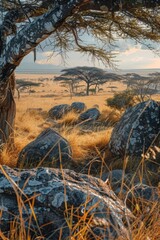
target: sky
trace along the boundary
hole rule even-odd
[[[127,39],[129,40],[119,40],[117,43],[117,48],[115,49],[117,53],[116,55],[115,62],[117,68],[120,69],[145,69],[160,68],[160,56],[155,52],[145,48],[144,46],[140,44],[136,44],[131,40]],[[43,52],[39,50],[37,52],[37,57],[36,64],[34,63],[33,58],[33,53],[31,53],[27,56],[26,56],[21,64],[21,69],[24,68],[28,68],[36,66],[36,68],[42,69],[43,67],[48,68],[56,67],[61,68],[73,67],[80,66],[94,66],[104,68],[106,67],[96,61],[94,62],[88,57],[82,54],[77,53],[72,51],[67,53],[67,57],[63,60],[60,54],[55,53],[55,55],[49,48]],[[158,50],[159,45],[155,45],[155,46]]]

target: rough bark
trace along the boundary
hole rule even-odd
[[[7,91],[5,100],[0,104],[0,146],[2,147],[4,143],[13,144],[14,140],[14,132],[13,130],[14,126],[14,122],[16,111],[16,107],[13,95],[14,94],[15,86],[15,78],[12,74],[9,80],[9,85]]]
[[[0,176],[0,198],[1,220],[1,231],[8,236],[10,236],[9,232],[13,223],[17,226],[17,233],[22,230],[24,234],[20,239],[27,239],[27,233],[33,237],[42,236],[46,239],[56,240],[60,238],[62,240],[67,239],[71,239],[71,236],[77,236],[83,234],[82,228],[86,228],[85,235],[86,239],[94,239],[109,240],[117,238],[119,236],[123,239],[128,239],[129,234],[125,223],[127,218],[129,222],[133,217],[130,212],[116,196],[106,183],[99,179],[87,175],[75,173],[74,171],[68,170],[63,170],[44,168],[18,171],[17,169],[14,170],[7,167],[1,167]]]
[[[88,82],[87,84],[86,91],[86,95],[89,96],[89,90],[90,86]]]
[[[13,22],[11,24],[11,18],[7,19],[8,20],[4,19],[4,26],[2,23],[1,29],[1,39],[0,70],[0,102],[1,110],[0,123],[1,130],[0,140],[1,144],[7,141],[10,134],[10,129],[13,129],[13,126],[15,114],[15,106],[12,93],[10,89],[10,77],[14,72],[16,68],[20,63],[24,57],[26,55],[33,50],[36,46],[50,35],[55,32],[57,28],[61,26],[67,17],[72,14],[73,9],[80,4],[81,1],[71,0],[64,6],[61,2],[51,10],[42,15],[27,26],[17,33],[14,28],[14,25],[18,18],[16,18],[15,11],[12,17]],[[6,46],[6,36],[15,32],[15,36],[11,39]]]

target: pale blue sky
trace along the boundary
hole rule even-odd
[[[116,50],[118,52],[116,57],[115,60],[118,68],[121,69],[141,69],[160,68],[160,57],[156,54],[154,53],[150,50],[146,49],[140,44],[135,44],[133,41],[129,40],[119,40],[118,42],[118,46]],[[42,65],[49,66],[54,65],[59,66],[63,68],[65,67],[86,66],[95,66],[104,68],[104,65],[101,64],[96,61],[94,62],[90,60],[92,59],[88,57],[83,55],[76,52],[68,52],[67,57],[64,64],[64,62],[59,54],[53,54],[53,52],[48,49],[46,50],[48,51],[41,52],[37,51],[37,56],[36,65],[40,67],[41,68],[43,68]],[[27,56],[26,56],[21,65],[21,69],[24,65],[25,68],[30,63],[34,64],[33,59],[33,53],[31,53]],[[53,55],[52,57],[50,56]]]

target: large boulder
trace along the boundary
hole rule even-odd
[[[87,121],[85,122],[90,121],[96,121],[100,116],[100,111],[96,108],[91,108],[89,109],[84,112],[80,114],[79,119],[81,121]]]
[[[125,226],[126,220],[130,221],[133,216],[123,203],[116,196],[106,183],[99,179],[87,175],[75,173],[74,171],[69,170],[65,170],[45,168],[41,168],[26,170],[11,169],[5,166],[0,168],[0,198],[1,220],[1,232],[7,235],[7,239],[11,239],[11,234],[16,234],[21,233],[21,239],[27,239],[25,234],[29,233],[29,236],[33,239],[50,239],[55,240],[59,239],[63,240],[70,239],[82,239],[82,238],[95,240],[100,239],[105,240],[116,239],[120,237],[124,239],[128,239],[128,231]]]
[[[22,168],[30,168],[39,166],[56,167],[60,167],[61,163],[63,166],[68,165],[71,159],[72,152],[70,147],[68,141],[62,137],[62,136],[52,129],[48,128],[48,129],[44,130],[36,139],[23,148],[19,155],[17,165],[17,167]]]
[[[113,130],[109,144],[111,152],[115,154],[116,155],[124,156],[125,154],[131,156],[141,156],[141,154],[146,152],[150,146],[154,141],[160,130],[160,105],[156,102],[152,100],[140,103],[133,107],[128,109],[124,114]]]
[[[71,105],[71,109],[76,112],[79,113],[83,112],[86,108],[86,107],[85,103],[81,102],[73,102]]]
[[[48,113],[50,115],[48,116],[54,119],[59,119],[63,117],[63,115],[64,115],[70,111],[71,111],[71,109],[70,105],[66,104],[59,104],[61,105],[57,105],[50,109]]]

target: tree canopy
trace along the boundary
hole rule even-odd
[[[89,95],[90,87],[93,86],[95,87],[95,92],[96,90],[96,89],[99,85],[103,84],[108,81],[116,81],[121,79],[121,77],[116,74],[112,73],[109,73],[102,69],[94,67],[89,67],[85,66],[83,67],[67,68],[61,71],[64,72],[59,76],[54,78],[54,80],[59,81],[69,81],[74,84],[74,82],[80,81],[84,81],[86,84],[86,95]]]
[[[160,84],[159,79],[160,73],[152,73],[148,75],[150,76],[143,76],[138,74],[132,73],[128,73],[123,76],[125,80],[123,82],[127,84],[127,88],[133,92],[136,97],[137,100],[141,102],[146,101],[144,100],[149,99],[152,97],[150,96],[159,92],[158,88]]]
[[[0,0],[1,19],[0,24],[0,105],[1,115],[6,119],[0,119],[4,126],[6,121],[11,126],[13,125],[10,114],[4,111],[9,111],[11,105],[13,109],[13,93],[12,89],[14,86],[12,75],[17,67],[25,56],[32,51],[43,41],[50,36],[52,37],[50,41],[52,43],[54,50],[61,52],[72,50],[88,54],[98,59],[107,65],[112,65],[113,56],[111,52],[113,49],[114,40],[118,37],[125,38],[131,38],[137,41],[146,44],[145,40],[148,39],[155,42],[159,42],[160,38],[160,18],[159,13],[160,0],[153,0],[97,0],[23,0]],[[97,44],[88,43],[83,41],[83,37],[85,34],[97,40]],[[3,127],[2,132],[8,132]],[[146,45],[151,48],[149,44]],[[11,111],[13,116],[13,111]]]
[[[138,41],[144,41],[145,39],[149,39],[158,42],[160,38],[159,0],[151,1],[153,0],[140,1],[134,0],[130,1],[122,0],[105,1],[75,0],[61,1],[63,0],[47,0],[43,1],[37,0],[32,1],[28,0],[21,1],[19,0],[13,0],[7,1],[3,0],[1,3],[1,7],[4,12],[4,16],[0,29],[1,69],[0,78],[3,78],[3,82],[6,82],[6,77],[11,74],[20,63],[24,56],[34,49],[37,45],[52,34],[52,41],[54,48],[60,51],[72,49],[90,54],[107,64],[111,64],[111,59],[112,55],[110,52],[113,42],[117,36],[123,38],[129,37]],[[84,43],[81,38],[84,33],[97,39],[98,44],[94,45]],[[8,42],[9,36],[14,36],[9,40]]]

